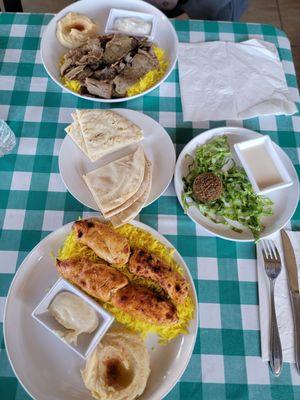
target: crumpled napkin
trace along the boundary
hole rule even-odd
[[[294,329],[292,313],[289,294],[286,270],[284,264],[284,258],[280,235],[276,234],[272,239],[275,243],[281,256],[282,266],[281,272],[276,280],[275,287],[275,306],[279,333],[282,347],[283,361],[293,363],[295,362],[294,351]],[[259,300],[259,309],[262,359],[269,362],[269,333],[270,325],[269,321],[270,315],[270,296],[269,281],[264,269],[264,265],[259,242],[257,248],[257,266],[258,278]],[[297,265],[300,266],[300,232],[286,231],[292,243],[295,254]],[[298,266],[298,280],[300,276],[300,269]]]
[[[251,39],[240,43],[219,41],[194,43],[180,43],[178,60],[179,70],[179,78],[184,121],[230,120],[245,119],[257,116],[275,114],[285,114],[289,115],[297,112],[297,108],[290,96],[283,69],[276,47],[271,43],[255,39]]]

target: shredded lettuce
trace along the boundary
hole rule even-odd
[[[227,135],[216,137],[202,146],[197,147],[194,158],[189,155],[185,156],[191,160],[188,170],[188,174],[183,178],[184,188],[182,195],[182,200],[185,212],[192,206],[196,206],[203,215],[216,223],[220,223],[229,227],[236,232],[241,233],[243,230],[233,224],[235,222],[250,229],[255,240],[259,240],[259,235],[263,231],[264,227],[260,221],[263,216],[268,216],[273,214],[272,208],[273,202],[268,198],[255,194],[246,174],[243,168],[237,166],[233,160],[228,142]],[[193,190],[193,182],[198,175],[205,172],[211,172],[218,176],[222,181],[224,189],[220,199],[206,203],[202,203],[194,197]]]

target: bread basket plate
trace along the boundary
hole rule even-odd
[[[82,176],[89,172],[120,158],[134,151],[138,145],[142,146],[148,159],[152,165],[152,178],[151,189],[148,200],[146,201],[145,206],[149,205],[162,195],[169,185],[173,177],[176,158],[174,145],[169,135],[163,127],[153,119],[145,114],[134,110],[114,108],[113,110],[125,117],[140,127],[143,131],[144,139],[136,144],[132,144],[105,156],[95,162],[91,162],[87,157],[77,146],[68,135],[64,138],[59,155],[59,169],[61,177],[67,189],[76,199],[89,208],[99,211],[98,207]]]

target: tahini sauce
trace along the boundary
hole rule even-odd
[[[152,26],[151,22],[145,21],[141,18],[135,17],[121,17],[115,19],[113,26],[114,29],[125,33],[129,33],[139,35],[149,35],[151,31]]]
[[[260,190],[262,190],[266,188],[277,184],[282,183],[282,178],[272,158],[269,153],[266,149],[264,145],[256,145],[242,150],[243,157],[247,163]]]

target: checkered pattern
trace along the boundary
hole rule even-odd
[[[42,65],[39,52],[40,37],[44,27],[52,17],[48,15],[34,14],[0,14],[0,117],[6,120],[17,136],[18,142],[14,151],[0,160],[0,323],[2,319],[5,297],[16,270],[29,251],[48,233],[90,211],[66,192],[59,175],[58,166],[58,153],[64,134],[64,128],[70,120],[70,114],[75,108],[110,107],[78,98],[63,91],[49,79]],[[230,399],[265,399],[300,399],[300,379],[293,366],[285,364],[281,376],[275,379],[267,365],[260,360],[257,281],[255,262],[255,248],[253,244],[230,242],[208,235],[185,216],[175,196],[172,184],[163,196],[141,212],[140,219],[165,235],[174,245],[185,259],[191,271],[197,291],[199,304],[199,324],[197,341],[190,363],[181,380],[166,398],[170,400],[195,399],[213,400]],[[255,24],[191,21],[174,21],[180,41],[227,40],[240,41],[250,38],[260,38],[274,43],[277,47],[285,69],[287,82],[296,100],[298,92],[295,74],[289,42],[284,33],[271,26]],[[167,130],[176,145],[177,153],[193,137],[206,129],[223,125],[227,122],[183,122],[177,68],[164,84],[146,96],[131,101],[121,106],[143,111],[161,123]],[[227,121],[228,125],[242,126],[267,134],[287,152],[299,173],[300,125],[300,113],[291,117],[268,117],[254,118],[243,122]],[[18,383],[9,364],[1,336],[0,341],[0,386],[1,400],[23,400],[29,398]],[[291,223],[293,229],[300,229],[300,209],[298,208]]]

